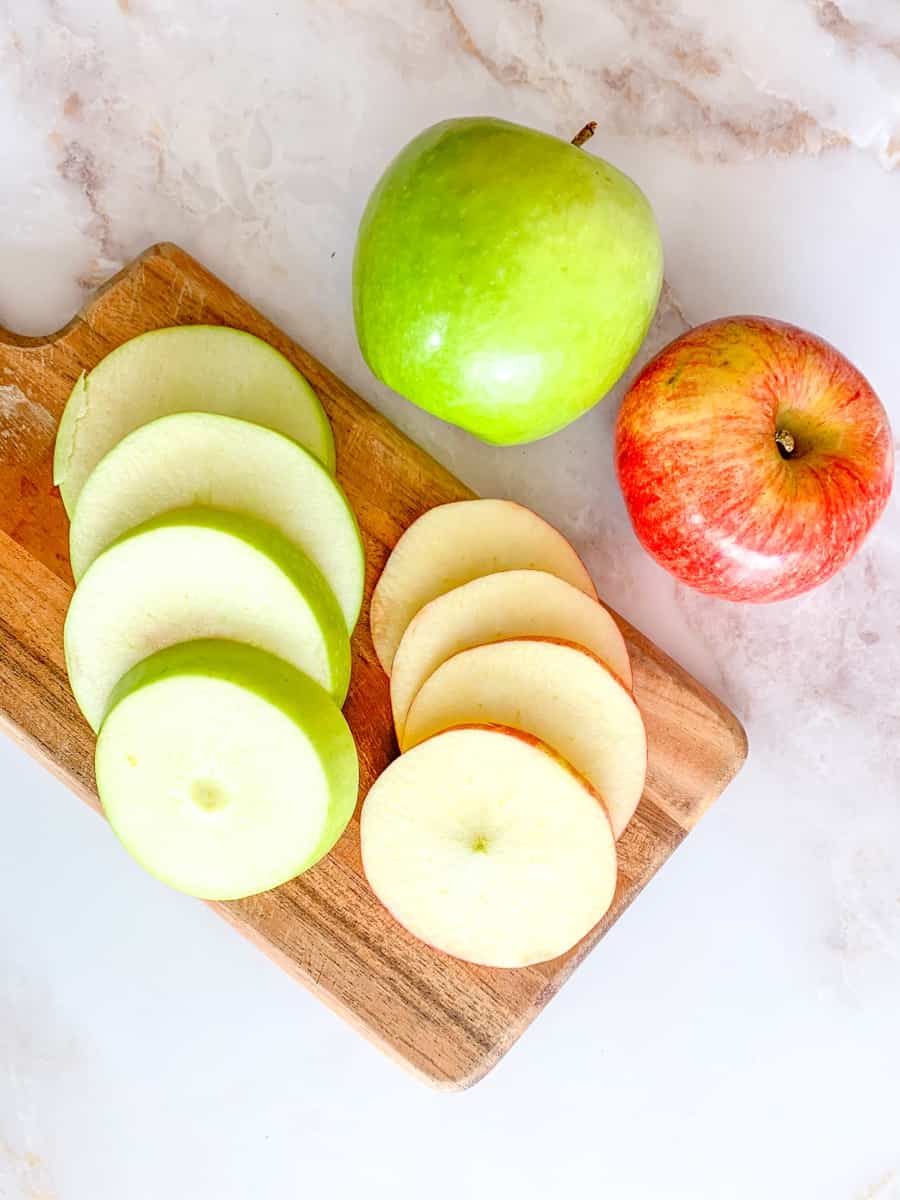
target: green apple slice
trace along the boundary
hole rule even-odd
[[[358,616],[364,581],[364,558],[361,536],[351,508],[338,484],[310,454],[290,439],[250,422],[208,413],[182,413],[155,420],[125,436],[97,465],[81,490],[70,529],[70,553],[74,577],[79,580],[98,554],[128,530],[166,511],[198,505],[238,512],[266,521],[304,550],[328,580],[351,630]]]
[[[100,727],[116,682],[139,661],[175,643],[204,638],[220,638],[243,642],[275,654],[306,673],[342,703],[349,682],[350,652],[345,623],[333,595],[315,566],[279,532],[252,518],[194,507],[164,515],[133,530],[98,557],[77,586],[65,622],[65,652],[70,681],[77,703],[94,730]]]
[[[200,640],[167,648],[134,666],[117,685],[96,748],[96,779],[102,806],[115,833],[129,853],[153,875],[176,889],[209,900],[235,899],[273,888],[309,868],[334,846],[353,814],[358,792],[358,762],[353,737],[338,707],[316,683],[281,660],[252,647],[229,642]]]
[[[269,344],[246,332],[219,326],[182,326],[152,331],[128,341],[106,356],[93,370],[79,378],[65,406],[58,431],[54,461],[54,481],[59,487],[67,512],[71,515],[84,482],[97,462],[130,431],[158,417],[182,411],[214,412],[248,419],[288,435],[307,448],[329,471],[334,469],[334,446],[330,425],[314,391],[292,364]]]
[[[512,728],[475,726],[451,729],[434,737],[394,761],[373,785],[362,808],[361,853],[367,879],[382,903],[410,932],[445,953],[489,967],[520,967],[559,956],[585,936],[608,910],[615,892],[618,860],[609,818],[598,794],[573,768],[539,740]]]

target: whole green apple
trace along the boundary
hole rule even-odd
[[[618,170],[575,145],[531,129],[493,118],[462,118],[441,122],[418,135],[390,164],[370,198],[360,224],[354,264],[354,310],[358,338],[367,364],[384,383],[426,410],[496,445],[533,441],[562,428],[590,408],[621,376],[641,343],[655,311],[662,279],[662,248],[652,209],[639,188]]]

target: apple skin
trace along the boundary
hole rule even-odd
[[[616,471],[637,537],[654,559],[681,581],[705,593],[737,601],[768,602],[796,596],[826,581],[850,560],[885,507],[893,484],[893,453],[888,415],[865,377],[829,343],[792,325],[763,317],[739,316],[720,319],[689,331],[667,346],[642,370],[625,397],[618,416],[615,443]]]
[[[653,212],[644,195],[628,177],[587,151],[544,133],[491,117],[451,119],[429,128],[407,145],[388,167],[369,200],[359,228],[353,271],[354,313],[360,348],[374,375],[413,403],[493,444],[525,443],[549,435],[581,415],[612,387],[634,356],[655,312],[662,280],[662,248]]]

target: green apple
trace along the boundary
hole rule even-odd
[[[288,435],[304,446],[332,472],[334,468],[334,447],[331,429],[319,400],[306,380],[283,355],[259,338],[234,328],[201,325],[157,329],[128,341],[106,356],[92,371],[79,377],[65,407],[58,431],[54,461],[54,483],[58,485],[67,511],[71,515],[84,482],[97,462],[130,431],[156,418],[181,411],[214,412],[250,420]]]
[[[269,523],[305,551],[328,580],[351,630],[358,616],[364,587],[364,557],[360,532],[346,497],[333,478],[310,453],[283,435],[243,420],[205,413],[182,413],[154,420],[127,435],[101,459],[84,484],[72,517],[70,553],[74,577],[79,580],[98,554],[129,529],[170,510],[199,505],[243,513]]]
[[[315,565],[281,533],[252,518],[210,509],[194,508],[165,514],[129,532],[97,558],[77,586],[65,622],[65,654],[72,690],[83,713],[95,731],[101,724],[117,681],[138,662],[169,645],[197,639],[218,638],[243,642],[275,654],[314,679],[340,703],[345,697],[350,675],[349,638],[339,606]]]
[[[583,938],[606,913],[614,897],[617,875],[616,849],[606,809],[598,793],[559,755],[528,733],[496,725],[456,728],[435,736],[393,762],[370,789],[361,814],[361,854],[367,879],[382,903],[410,932],[445,953],[491,967],[520,967],[557,957]]]
[[[334,846],[354,812],[358,788],[358,762],[352,734],[335,703],[317,684],[281,660],[252,647],[230,642],[201,640],[167,648],[136,665],[117,685],[95,749],[98,794],[113,830],[131,855],[154,875],[174,888],[205,899],[236,899],[275,887],[310,867]]]
[[[411,141],[390,164],[371,196],[360,223],[354,265],[354,306],[357,334],[366,363],[381,380],[420,407],[495,444],[533,441],[562,428],[591,407],[619,379],[638,348],[655,311],[661,285],[663,260],[660,238],[651,207],[638,187],[616,168],[579,147],[535,130],[492,118],[461,118],[436,124]]]

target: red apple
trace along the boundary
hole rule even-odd
[[[616,427],[616,469],[635,532],[649,553],[678,579],[703,592],[735,600],[762,602],[795,597],[828,579],[849,561],[886,505],[892,485],[893,455],[889,422],[882,404],[863,375],[829,343],[794,326],[761,317],[729,317],[695,328],[672,342],[642,370],[623,401]]]

